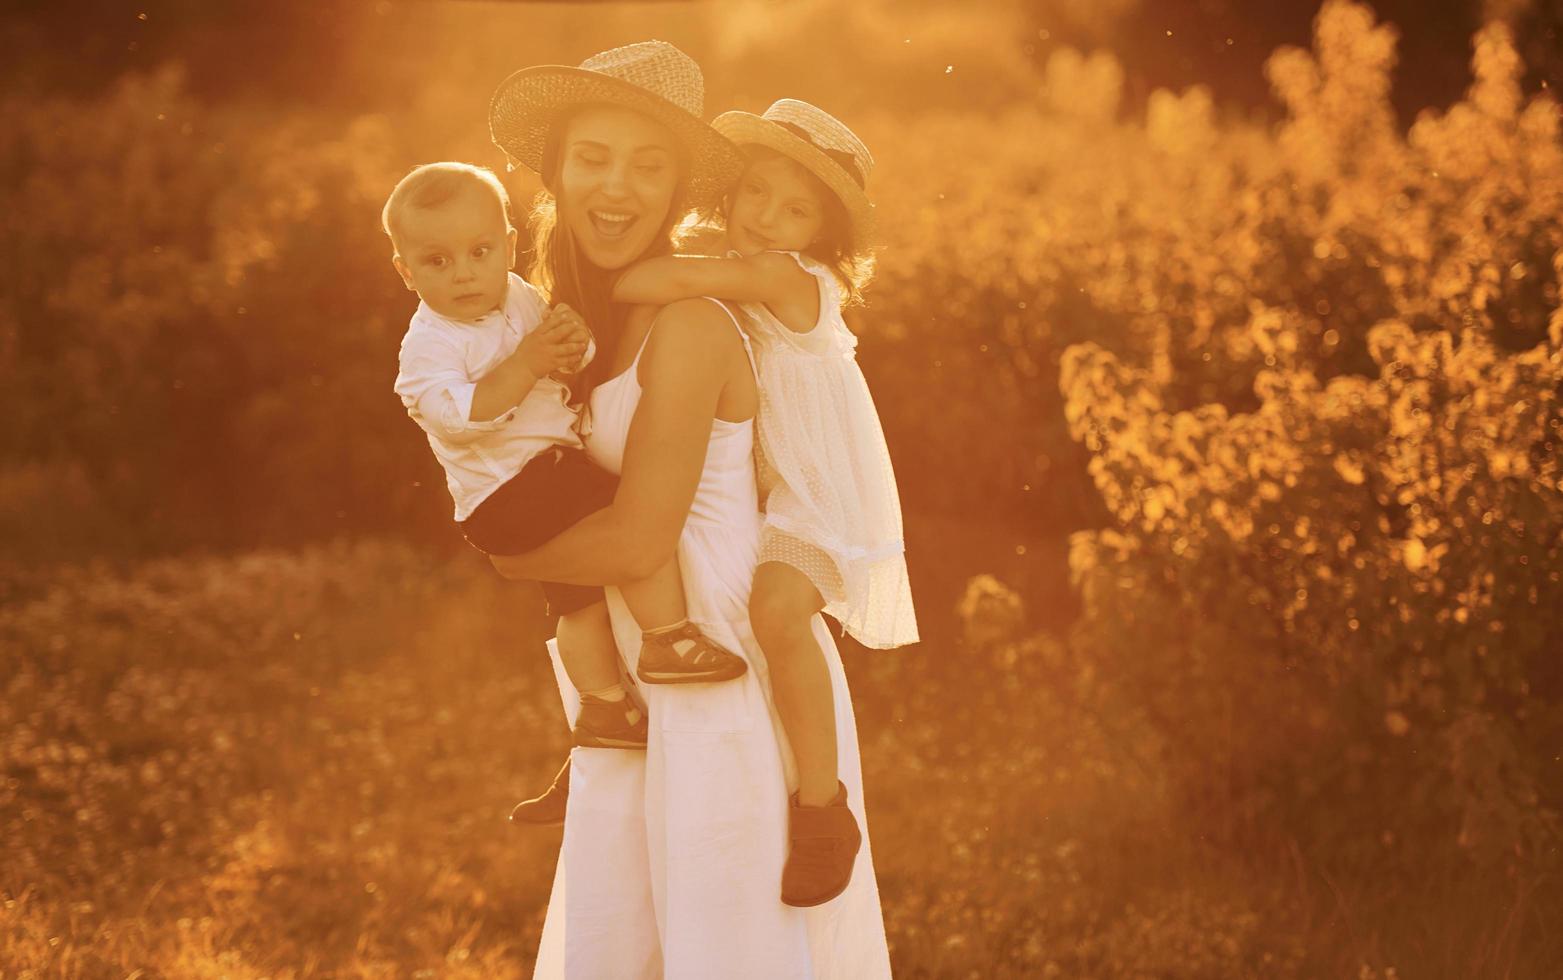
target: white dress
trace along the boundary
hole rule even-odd
[[[819,317],[812,329],[801,334],[788,328],[763,304],[741,305],[754,347],[761,393],[758,421],[760,471],[766,512],[759,560],[784,562],[804,572],[826,601],[825,611],[864,646],[883,649],[917,642],[918,633],[904,553],[901,507],[891,460],[872,396],[855,356],[857,339],[842,319],[840,285],[825,265],[795,252],[787,252],[819,285]]]
[[[753,423],[716,420],[713,426],[703,470],[677,551],[691,617],[714,640],[743,655],[751,669],[739,680],[714,684],[641,686],[651,725],[647,751],[575,748],[562,847],[542,934],[535,976],[601,980],[743,978],[871,980],[890,976],[888,950],[868,834],[854,716],[839,654],[821,617],[812,626],[833,677],[840,774],[865,837],[850,884],[841,897],[813,909],[793,909],[780,902],[780,877],[787,849],[788,797],[797,784],[791,754],[771,700],[767,668],[748,621],[748,599],[757,560],[760,525],[753,459]],[[596,463],[617,474],[641,387],[636,375],[644,344],[628,371],[597,386],[591,397],[593,426],[586,448]],[[615,636],[632,676],[641,636],[617,589],[606,589]],[[549,646],[567,715],[573,720],[580,703],[551,641]]]

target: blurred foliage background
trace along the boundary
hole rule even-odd
[[[854,322],[900,474],[925,644],[885,658],[850,652],[878,821],[875,836],[898,972],[913,976],[1548,976],[1563,959],[1559,808],[1563,808],[1563,299],[1563,153],[1555,94],[1563,67],[1563,5],[1553,0],[1378,4],[999,0],[977,7],[887,0],[560,4],[332,0],[250,6],[106,2],[8,7],[0,105],[0,411],[8,423],[0,443],[0,820],[6,842],[0,964],[61,975],[392,975],[414,963],[434,974],[500,975],[525,968],[547,882],[478,830],[561,751],[533,607],[483,576],[450,528],[441,475],[389,388],[411,300],[391,270],[377,209],[396,178],[420,161],[502,162],[485,137],[487,96],[509,71],[654,36],[678,43],[705,68],[708,114],[792,96],[817,102],[852,122],[873,149],[886,244],[867,308]],[[496,662],[471,651],[513,641],[528,652]],[[923,814],[930,788],[955,800],[946,814]],[[518,204],[537,190],[528,174],[507,176]],[[403,905],[374,904],[394,875]],[[433,807],[415,764],[446,791]]]

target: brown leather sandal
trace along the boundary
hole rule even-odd
[[[687,622],[677,629],[665,632],[643,633],[643,645],[638,659],[636,675],[642,682],[650,684],[682,684],[726,681],[742,676],[747,670],[747,663],[740,657],[710,640],[692,623]]]
[[[635,701],[627,697],[618,701],[610,701],[583,695],[575,726],[572,731],[573,743],[577,746],[592,748],[645,749],[648,737],[648,724],[646,714]]]

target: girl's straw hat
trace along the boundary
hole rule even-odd
[[[598,53],[575,67],[544,65],[518,70],[502,82],[493,96],[489,116],[492,141],[505,151],[512,170],[519,164],[541,173],[545,143],[551,126],[563,110],[585,104],[610,104],[640,111],[671,129],[683,148],[689,205],[699,207],[716,202],[742,170],[742,160],[733,145],[702,121],[704,96],[703,75],[693,59],[673,45],[653,39]]]
[[[800,164],[821,180],[844,204],[851,222],[854,241],[860,245],[868,241],[873,229],[874,207],[866,194],[866,185],[875,161],[866,146],[844,123],[815,106],[792,98],[775,101],[761,116],[735,111],[723,113],[713,121],[712,127],[736,144],[757,144],[771,148]]]

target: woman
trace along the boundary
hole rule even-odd
[[[599,54],[576,68],[527,68],[502,84],[491,110],[492,135],[513,160],[539,171],[549,192],[540,208],[534,277],[553,297],[585,311],[599,341],[599,373],[587,379],[593,416],[588,450],[599,464],[622,474],[614,503],[533,552],[494,561],[510,577],[593,584],[630,580],[677,553],[692,616],[715,642],[743,653],[753,669],[729,683],[643,688],[652,723],[646,755],[585,749],[574,752],[564,839],[538,959],[538,976],[633,977],[888,977],[889,962],[867,836],[849,887],[836,901],[810,909],[789,908],[778,897],[785,853],[792,763],[770,698],[766,666],[747,619],[747,601],[757,558],[759,519],[752,455],[758,392],[744,337],[727,308],[708,300],[679,302],[660,311],[615,309],[606,300],[612,275],[640,257],[667,250],[669,228],[690,207],[713,201],[738,173],[735,149],[702,123],[703,83],[697,66],[670,44],[647,42]],[[866,828],[854,721],[840,660],[824,622],[816,616],[813,630],[830,663],[835,689],[841,775],[858,822]],[[616,636],[632,674],[640,635],[615,589],[608,589]],[[579,700],[553,653],[566,713],[574,714]]]

